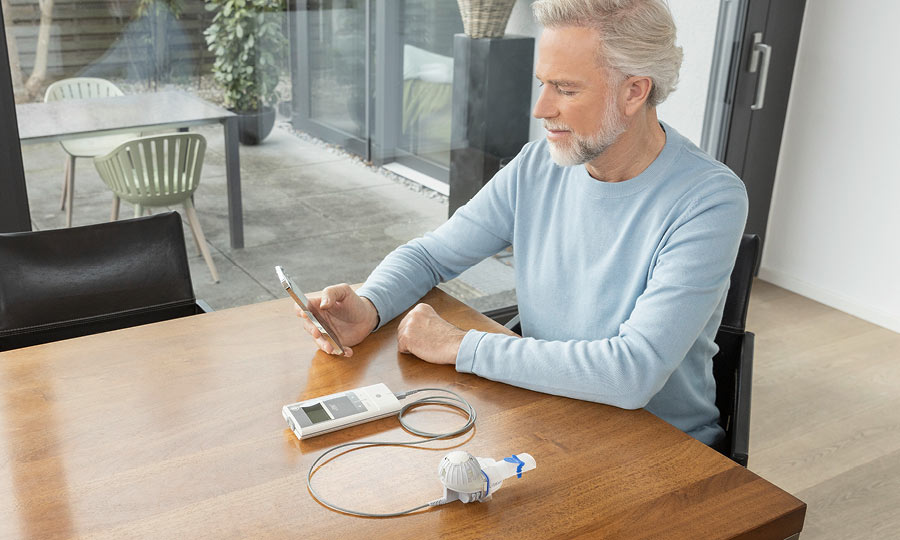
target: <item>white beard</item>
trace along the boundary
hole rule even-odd
[[[567,144],[548,140],[548,146],[551,157],[557,164],[564,167],[580,165],[592,161],[601,155],[613,144],[626,129],[625,118],[616,110],[614,99],[609,99],[601,127],[596,133],[586,136],[579,135],[571,131],[570,139]],[[545,129],[568,129],[567,126],[556,124],[545,120],[544,125]]]

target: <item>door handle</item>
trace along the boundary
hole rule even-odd
[[[755,97],[750,110],[759,110],[764,107],[764,103],[766,91],[768,74],[772,51],[772,47],[762,42],[762,32],[757,32],[753,34],[753,42],[749,70],[750,73],[754,73],[759,72]]]

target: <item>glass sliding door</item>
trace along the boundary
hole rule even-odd
[[[369,0],[312,0],[299,2],[294,15],[292,53],[294,61],[294,126],[329,142],[341,145],[352,152],[368,158],[369,123],[367,119],[370,94],[368,81],[369,57]]]
[[[396,162],[447,183],[450,159],[450,127],[453,78],[453,35],[464,31],[456,2],[435,2],[427,0],[307,0],[297,2],[293,18],[292,56],[294,65],[294,124],[297,128],[380,164]]]
[[[310,118],[361,139],[366,137],[365,99],[366,83],[366,13],[364,0],[352,0],[346,2],[334,1],[324,2],[320,9],[311,12],[309,21],[311,90],[310,99]],[[326,4],[331,4],[330,9],[324,9]]]
[[[709,82],[709,89],[706,99],[706,108],[703,120],[702,138],[700,147],[710,155],[723,162],[730,114],[733,101],[734,88],[730,81],[734,74],[732,66],[739,65],[740,38],[746,15],[748,0],[725,0],[721,5],[718,15],[717,30],[711,63]]]
[[[450,163],[450,140],[452,107],[453,67],[453,34],[464,32],[459,10],[455,2],[434,2],[426,0],[405,0],[402,4],[401,34],[403,75],[401,128],[396,161],[446,182]]]

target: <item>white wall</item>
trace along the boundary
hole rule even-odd
[[[861,3],[838,0],[807,2],[774,190],[760,274],[760,278],[900,333],[900,116],[900,62],[896,40],[900,3],[893,0],[871,0]]]
[[[668,0],[678,31],[678,44],[683,47],[684,56],[678,88],[657,110],[660,118],[676,128],[696,144],[700,143],[716,28],[720,0]],[[523,35],[538,38],[541,29],[532,16],[529,0],[516,0],[506,30],[506,34]],[[532,118],[530,128],[530,140],[537,140],[545,135],[540,121]],[[539,90],[535,79],[532,92],[532,106],[536,102]]]

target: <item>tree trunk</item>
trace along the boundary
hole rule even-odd
[[[32,96],[37,96],[45,82],[47,75],[47,68],[49,52],[50,32],[53,20],[53,10],[54,0],[39,0],[41,14],[35,58],[35,62],[32,72],[24,86]]]
[[[0,0],[0,7],[2,7],[3,17],[3,23],[5,27],[10,69],[14,94],[17,96],[24,94],[23,74],[21,69],[19,56],[17,48],[17,44],[13,30],[12,11],[8,0]]]

